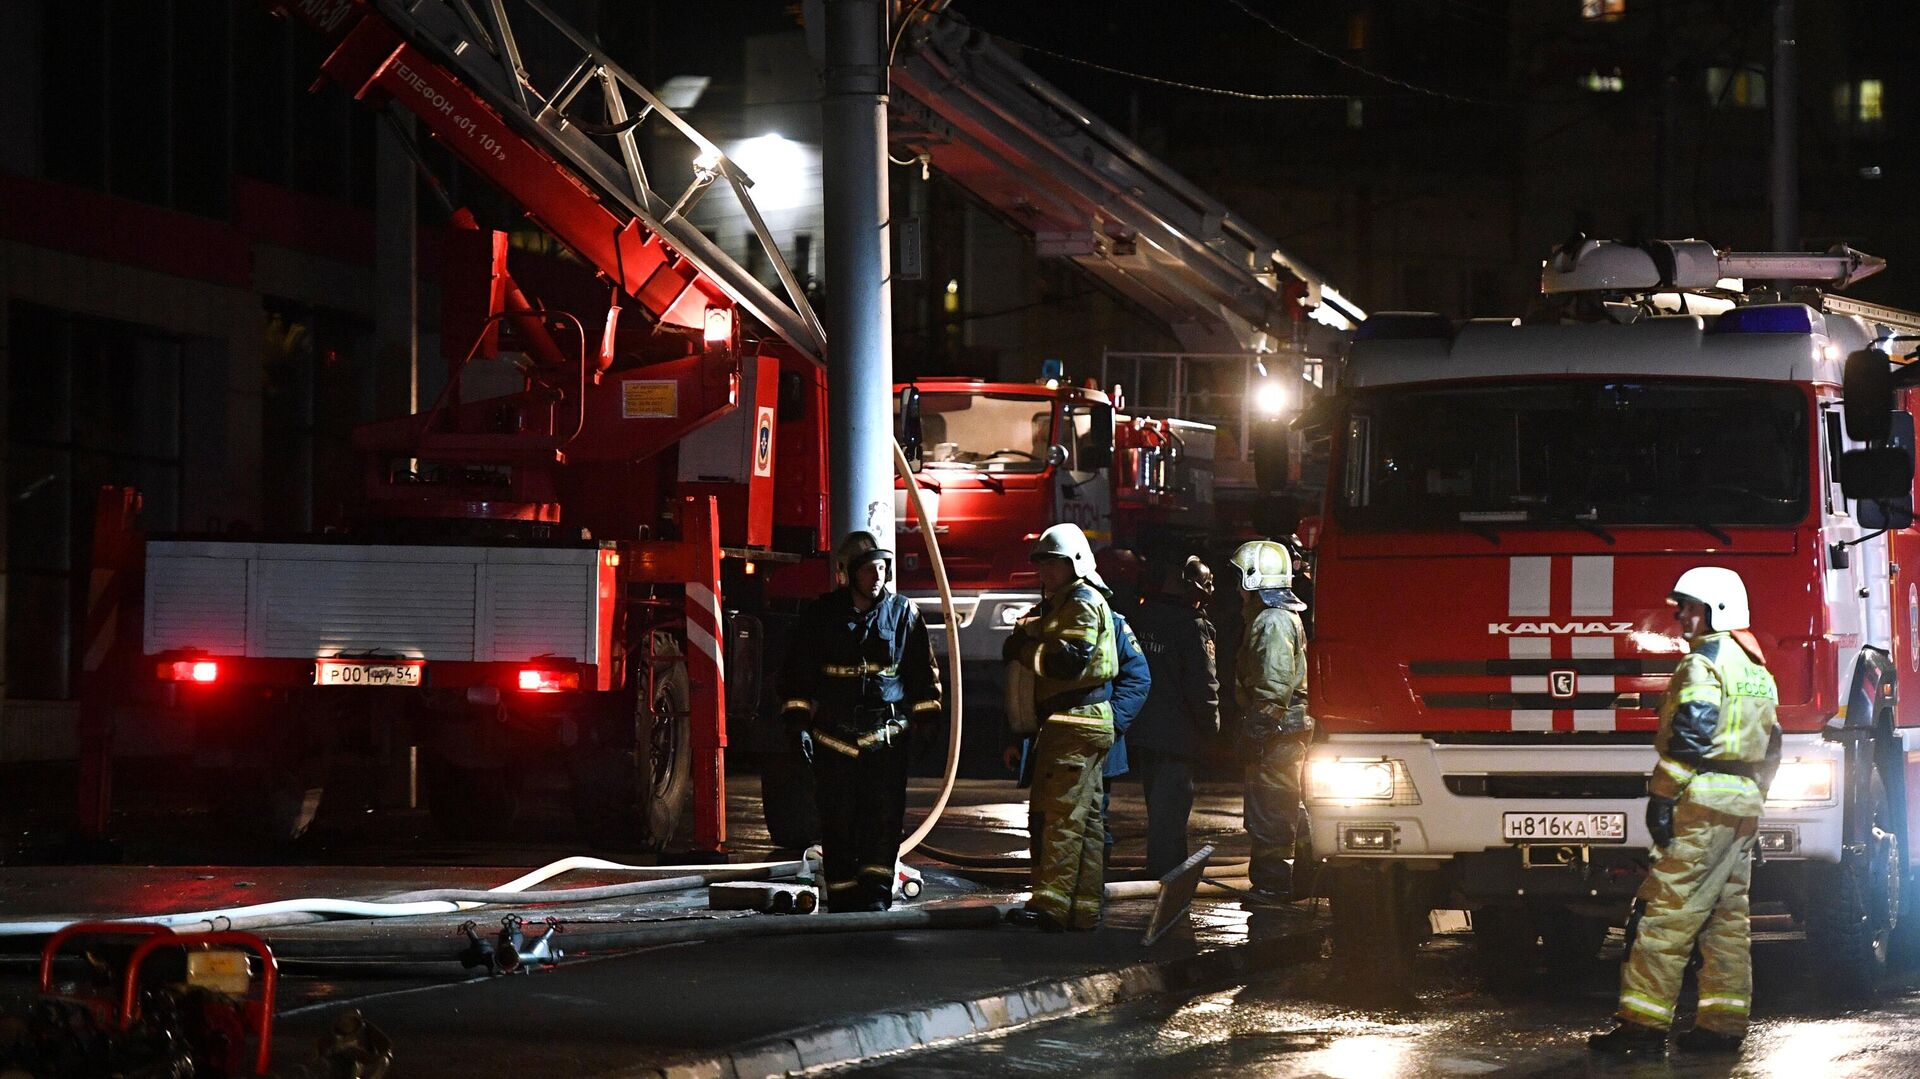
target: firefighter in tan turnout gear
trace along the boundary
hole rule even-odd
[[[1302,772],[1313,725],[1306,712],[1307,680],[1304,626],[1299,613],[1306,608],[1292,592],[1292,557],[1283,543],[1257,539],[1240,545],[1230,560],[1239,576],[1245,625],[1235,671],[1236,695],[1242,711],[1241,741],[1246,768],[1244,819],[1251,843],[1250,880],[1256,889],[1292,899],[1297,894],[1292,865],[1305,821],[1302,803]]]
[[[913,603],[888,589],[892,554],[868,532],[856,531],[843,540],[836,554],[845,585],[820,597],[797,619],[782,672],[783,716],[813,768],[830,911],[879,911],[890,907],[903,824],[908,763],[907,734],[911,721],[937,718],[942,706],[941,688],[928,632]]]
[[[1696,1025],[1675,1040],[1681,1050],[1733,1052],[1739,1049],[1747,1027],[1751,998],[1748,889],[1758,817],[1780,750],[1776,687],[1750,625],[1748,598],[1742,579],[1730,569],[1700,566],[1682,574],[1669,597],[1691,649],[1671,676],[1661,705],[1657,763],[1650,781],[1646,822],[1657,859],[1637,898],[1641,905],[1631,951],[1623,968],[1615,1028],[1588,1039],[1594,1052],[1663,1056],[1685,967],[1697,941],[1701,956]]]
[[[1104,761],[1115,740],[1110,684],[1118,671],[1118,653],[1109,598],[1086,537],[1075,524],[1056,524],[1041,534],[1032,551],[1044,597],[1037,611],[1020,621],[1004,648],[1003,660],[1024,665],[1034,673],[1034,713],[1040,721],[1033,749],[1035,764],[1030,803],[1030,827],[1039,840],[1031,878],[1031,897],[1024,909],[1011,912],[1010,920],[1052,931],[1096,929],[1102,916],[1104,826],[1101,810]]]

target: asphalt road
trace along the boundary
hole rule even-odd
[[[982,1075],[1261,1076],[1270,1079],[1415,1079],[1419,1077],[1658,1077],[1819,1079],[1920,1076],[1920,979],[1909,975],[1872,1007],[1845,1009],[1826,1003],[1801,975],[1819,961],[1795,941],[1759,945],[1756,952],[1756,1023],[1739,1057],[1672,1056],[1668,1061],[1637,1063],[1588,1058],[1584,1036],[1604,1028],[1612,1007],[1620,945],[1617,935],[1598,959],[1577,970],[1558,968],[1492,977],[1483,971],[1469,934],[1435,937],[1419,951],[1407,980],[1387,983],[1374,971],[1354,970],[1333,959],[1287,969],[1232,989],[1146,1001],[866,1069],[862,1073],[934,1079]]]

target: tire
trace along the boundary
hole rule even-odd
[[[1810,953],[1822,957],[1824,989],[1836,1000],[1854,1004],[1873,999],[1885,983],[1893,945],[1898,933],[1905,880],[1904,855],[1884,783],[1876,770],[1871,775],[1873,815],[1865,854],[1834,865],[1818,867],[1810,884],[1804,924]]]
[[[764,756],[760,777],[763,814],[774,847],[799,851],[820,842],[821,830],[814,793],[811,769],[796,749]]]
[[[501,837],[510,826],[518,808],[518,776],[506,767],[477,767],[458,765],[437,754],[427,754],[421,762],[430,815],[440,833],[447,838],[459,840],[481,840]]]
[[[616,713],[589,724],[586,738],[573,757],[571,788],[576,821],[589,843],[597,848],[660,851],[673,839],[691,798],[690,681],[683,661],[655,662],[650,694],[645,659],[637,661],[626,691],[614,697]]]

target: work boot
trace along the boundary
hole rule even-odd
[[[1617,1020],[1614,1027],[1604,1033],[1592,1035],[1587,1039],[1590,1052],[1623,1056],[1634,1055],[1656,1057],[1665,1057],[1668,1047],[1668,1031]]]
[[[1743,1035],[1723,1033],[1697,1025],[1675,1037],[1674,1045],[1680,1050],[1698,1053],[1737,1053],[1741,1051],[1744,1039]]]
[[[1046,933],[1064,933],[1067,927],[1050,915],[1043,912],[1024,908],[1017,908],[1007,912],[1006,919],[1010,925],[1022,927],[1035,927]]]

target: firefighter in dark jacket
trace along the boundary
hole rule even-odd
[[[1296,849],[1305,849],[1305,817],[1302,795],[1303,766],[1313,727],[1307,705],[1306,636],[1300,613],[1305,607],[1292,592],[1293,574],[1291,555],[1284,545],[1267,539],[1242,543],[1230,560],[1239,574],[1245,629],[1236,660],[1235,689],[1243,715],[1240,736],[1247,767],[1244,797],[1245,823],[1251,842],[1250,878],[1256,890],[1288,898],[1297,896],[1293,870]]]
[[[1148,817],[1147,867],[1149,876],[1162,877],[1188,858],[1186,833],[1193,802],[1195,764],[1206,742],[1219,732],[1219,708],[1214,629],[1203,608],[1213,594],[1213,570],[1197,557],[1190,557],[1134,612],[1133,623],[1151,671],[1151,690],[1129,733],[1131,770],[1142,782]]]
[[[911,721],[936,718],[942,706],[942,693],[929,635],[913,603],[888,589],[893,555],[868,532],[856,531],[843,540],[836,554],[846,584],[811,603],[796,622],[782,673],[783,717],[813,767],[830,911],[880,911],[891,906],[904,813],[908,758],[907,734]]]

